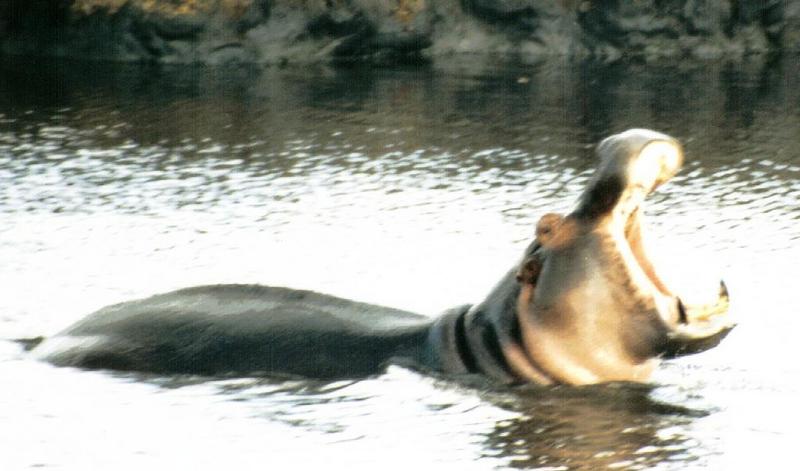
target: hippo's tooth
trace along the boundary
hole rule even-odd
[[[720,280],[719,295],[718,297],[720,301],[724,301],[725,303],[729,303],[729,295],[727,287],[724,281],[725,280]]]
[[[686,306],[679,302],[679,313],[682,306],[685,310],[682,314],[682,319],[685,314],[686,320],[690,322],[707,321],[717,316],[724,314],[728,311],[730,303],[728,291],[724,281],[720,281],[720,284],[717,301],[712,304],[690,305]]]
[[[676,306],[679,317],[678,317],[680,324],[687,324],[688,320],[685,306],[680,298],[676,296]]]

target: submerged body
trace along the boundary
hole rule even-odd
[[[479,304],[454,308],[433,319],[404,311],[346,300],[308,291],[250,285],[228,285],[196,287],[103,308],[33,349],[37,356],[58,365],[152,372],[212,375],[286,374],[321,378],[354,377],[378,373],[391,362],[447,374],[480,373],[502,382],[519,382],[585,384],[616,380],[645,381],[661,358],[702,351],[717,345],[733,326],[726,315],[727,293],[723,288],[714,306],[687,306],[664,285],[646,255],[642,240],[641,206],[645,196],[674,175],[683,161],[681,146],[671,137],[648,130],[632,130],[607,138],[598,147],[599,167],[572,212],[564,216],[549,214],[540,219],[535,238],[522,257]]]
[[[355,302],[309,291],[253,285],[217,285],[190,288],[106,307],[92,314],[52,339],[46,340],[33,351],[57,365],[164,373],[181,373],[214,375],[279,373],[324,378],[370,374],[381,369],[392,356],[421,357],[430,321],[426,317],[395,309]]]

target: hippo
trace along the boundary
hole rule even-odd
[[[596,148],[599,165],[571,211],[567,215],[544,214],[536,225],[534,238],[522,255],[480,303],[451,308],[436,318],[313,292],[279,287],[235,284],[193,287],[102,308],[31,349],[36,357],[59,366],[169,374],[216,376],[285,376],[323,379],[356,378],[380,373],[390,364],[398,364],[437,375],[482,375],[495,382],[581,385],[615,381],[646,382],[660,360],[705,351],[717,345],[735,326],[728,314],[729,297],[723,282],[715,303],[708,305],[686,305],[658,275],[643,246],[642,208],[645,197],[676,174],[683,162],[683,148],[674,138],[651,130],[633,129],[603,139]]]

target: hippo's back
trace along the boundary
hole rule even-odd
[[[105,307],[44,342],[33,351],[36,355],[57,365],[150,372],[214,375],[279,373],[321,378],[357,376],[379,372],[393,357],[417,358],[423,355],[430,322],[426,317],[400,310],[347,300],[309,291],[254,285],[216,285],[190,288]]]

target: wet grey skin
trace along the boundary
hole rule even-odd
[[[352,301],[309,291],[253,285],[224,285],[195,287],[105,307],[31,349],[34,356],[60,366],[172,374],[223,376],[288,375],[323,379],[360,377],[380,373],[391,362],[444,375],[480,374],[502,383],[588,384],[612,381],[646,381],[661,359],[704,351],[717,345],[734,326],[727,314],[728,296],[723,283],[716,304],[700,306],[685,305],[658,276],[644,249],[641,217],[644,198],[678,171],[684,158],[680,143],[665,134],[634,128],[606,139],[597,146],[599,166],[569,215],[544,214],[536,227],[536,236],[522,256],[481,303],[453,308],[434,318],[395,309]]]

